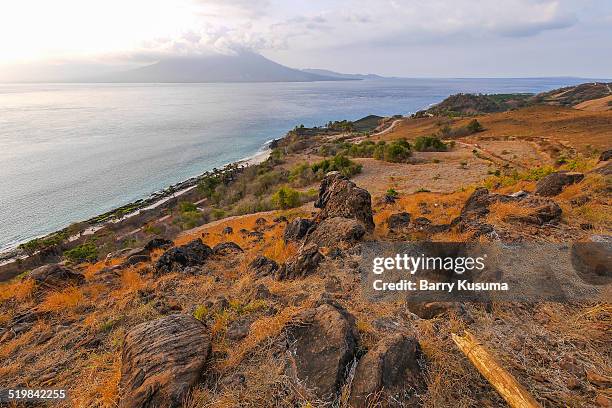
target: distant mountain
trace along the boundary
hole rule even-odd
[[[303,69],[300,71],[307,73],[329,77],[340,79],[349,80],[363,80],[380,79],[384,79],[384,77],[374,74],[350,74],[340,73],[328,70],[322,69]]]
[[[284,66],[253,52],[242,52],[235,55],[219,55],[191,57],[178,57],[162,60],[154,64],[121,72],[78,80],[84,82],[133,83],[186,83],[209,82],[299,82],[347,80],[343,78],[335,77],[306,72]]]

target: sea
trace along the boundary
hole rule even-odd
[[[211,169],[258,154],[269,140],[281,137],[296,125],[314,126],[341,119],[355,120],[371,114],[386,116],[397,114],[407,115],[442,100],[449,95],[460,92],[495,93],[538,92],[589,81],[577,78],[506,78],[502,79],[400,79],[291,83],[139,84],[0,84],[0,251],[10,249],[21,243],[113,209]]]

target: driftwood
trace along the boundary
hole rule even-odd
[[[452,338],[458,347],[468,358],[477,369],[481,373],[512,408],[541,408],[541,406],[515,378],[506,370],[498,364],[492,356],[471,333],[465,331],[464,336],[460,336],[453,333]]]

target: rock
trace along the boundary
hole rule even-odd
[[[362,223],[354,219],[350,219],[338,217],[324,219],[308,236],[306,243],[315,243],[320,246],[331,247],[336,246],[342,243],[347,244],[354,244],[358,242],[362,239],[366,232],[365,228]]]
[[[523,190],[520,190],[516,192],[509,195],[510,197],[515,198],[524,198],[528,196],[529,194],[529,193]]]
[[[122,267],[132,266],[137,264],[140,263],[150,262],[151,260],[150,256],[146,255],[131,255],[126,261],[122,263]]]
[[[599,161],[606,161],[610,160],[611,157],[612,159],[612,149],[610,149],[601,153],[601,154],[599,157]]]
[[[400,212],[402,213],[391,214],[387,220],[387,223],[390,230],[394,231],[406,228],[409,226],[411,219],[411,215],[406,212]]]
[[[524,216],[519,216],[509,215],[507,220],[511,221],[513,220],[536,225],[542,225],[549,222],[558,221],[562,213],[561,207],[553,201],[536,197],[532,197],[520,202],[524,206],[533,208],[533,211]]]
[[[353,380],[349,403],[351,407],[357,408],[375,406],[382,403],[382,406],[409,406],[416,405],[416,398],[406,398],[414,393],[425,388],[425,380],[419,362],[422,354],[418,342],[414,337],[399,333],[382,340],[372,349],[366,353],[358,363]]]
[[[248,335],[251,324],[248,320],[236,320],[230,324],[226,333],[227,337],[231,340],[237,341],[242,339]]]
[[[261,278],[267,276],[272,275],[280,268],[277,262],[264,256],[258,256],[250,263],[249,268],[254,271],[257,278]]]
[[[263,226],[267,224],[267,220],[265,218],[261,217],[260,217],[256,219],[255,224],[258,226]]]
[[[248,297],[248,299],[252,301],[257,300],[269,299],[273,296],[265,284],[260,284],[253,288]]]
[[[251,231],[246,235],[250,238],[254,238],[256,242],[257,241],[260,241],[264,239],[264,235],[262,232],[256,231]]]
[[[124,338],[122,356],[121,377],[119,387],[123,392],[119,408],[178,407],[182,406],[183,400],[191,388],[199,382],[203,374],[205,365],[210,352],[211,344],[205,327],[201,322],[189,315],[176,314],[140,324],[129,331]]]
[[[571,260],[575,271],[581,278],[585,282],[596,285],[606,285],[612,283],[612,237],[604,235],[592,235],[587,242],[576,242],[572,244],[571,251]]]
[[[302,218],[296,218],[290,223],[286,226],[285,231],[283,237],[285,242],[298,241],[302,240],[306,236],[310,229],[314,227],[314,222],[308,219]]]
[[[49,265],[45,265],[35,269],[28,274],[27,278],[35,281],[37,285],[43,288],[56,289],[73,285],[79,285],[85,283],[85,277],[81,274],[67,267],[60,264],[53,264]]]
[[[586,195],[583,195],[570,200],[571,207],[579,207],[584,205],[590,201],[591,199],[590,197]]]
[[[233,228],[229,226],[226,226],[222,231],[223,234],[228,235],[232,234],[233,232]]]
[[[335,293],[342,292],[342,287],[341,280],[336,276],[331,276],[326,279],[325,284],[325,290],[326,292]]]
[[[488,205],[489,207],[491,200],[488,190],[483,187],[478,187],[472,194],[468,199],[464,205],[461,211],[461,216],[483,216],[489,213]]]
[[[298,315],[296,321],[301,322],[288,328],[287,332],[290,346],[287,352],[287,361],[286,374],[293,379],[297,386],[301,385],[316,398],[326,402],[332,401],[336,396],[342,385],[347,367],[352,361],[356,352],[357,336],[354,322],[354,318],[345,311],[329,304],[323,304],[315,308],[306,310]]]
[[[273,219],[273,222],[277,223],[286,222],[284,223],[288,222],[287,218],[284,216],[280,216]]]
[[[353,218],[363,223],[367,230],[374,230],[374,224],[372,214],[371,197],[368,191],[358,187],[351,181],[337,172],[330,172],[323,180],[321,184],[317,201],[315,203],[315,207],[321,209],[318,215],[318,219],[322,220],[326,218],[336,217]]]
[[[576,172],[565,172],[561,171],[561,172],[552,173],[538,181],[536,185],[535,194],[542,196],[554,196],[559,194],[566,186],[580,182],[584,178],[584,174]]]
[[[168,273],[175,270],[181,270],[186,267],[202,265],[207,258],[213,253],[210,247],[202,243],[201,239],[198,238],[185,245],[169,249],[160,257],[156,264],[156,271],[159,273]]]
[[[127,259],[128,259],[133,256],[139,256],[144,255],[148,256],[150,252],[143,247],[137,247],[139,248],[134,248],[124,253],[123,256]]]
[[[237,244],[233,242],[229,241],[230,242],[226,242],[220,243],[214,246],[212,250],[215,255],[228,255],[243,252],[243,249]]]
[[[463,320],[469,322],[473,320],[469,312],[459,302],[407,302],[407,305],[410,311],[422,319],[432,319],[439,316],[454,312],[458,316],[463,318]]]
[[[275,276],[277,280],[285,280],[305,277],[315,272],[319,264],[323,260],[324,256],[318,251],[318,246],[315,244],[311,244],[302,249],[290,260],[281,267],[277,272]]]
[[[167,249],[173,246],[174,242],[173,241],[162,238],[155,238],[151,240],[144,246],[144,250],[151,251],[157,249]]]

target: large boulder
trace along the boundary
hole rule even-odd
[[[140,324],[129,331],[124,338],[122,356],[121,376],[119,386],[122,392],[119,408],[180,407],[189,390],[200,381],[211,349],[211,343],[205,326],[198,320],[188,315],[177,314]]]
[[[607,161],[611,159],[612,157],[612,148],[601,153],[599,157],[599,161]]]
[[[338,172],[330,172],[323,180],[321,184],[317,201],[314,206],[322,211],[317,215],[320,220],[327,218],[336,217],[353,218],[363,223],[367,230],[374,230],[374,225],[372,213],[371,197],[368,191],[358,187],[352,182]]]
[[[223,242],[216,245],[211,249],[215,255],[229,255],[244,252],[242,248],[237,244],[233,242],[229,241],[227,242]]]
[[[465,218],[466,217],[470,217],[483,216],[489,214],[489,208],[488,208],[492,201],[491,196],[487,188],[479,187],[473,192],[464,205],[461,211],[461,216]]]
[[[308,243],[315,243],[320,246],[331,247],[341,244],[346,244],[350,245],[358,242],[362,239],[366,232],[365,228],[362,223],[354,219],[349,219],[341,217],[333,217],[324,220],[311,232],[306,241]]]
[[[271,259],[264,256],[258,256],[251,262],[249,266],[250,270],[254,271],[256,277],[261,278],[272,275],[280,268],[277,262]]]
[[[305,277],[315,272],[319,264],[325,257],[320,253],[316,244],[310,244],[302,249],[291,259],[280,268],[276,274],[276,280],[285,280]]]
[[[563,188],[569,185],[580,182],[584,178],[584,174],[576,172],[561,172],[552,173],[538,181],[536,185],[535,194],[542,196],[555,196],[562,192]]]
[[[55,289],[73,285],[79,285],[85,282],[85,279],[83,275],[61,264],[51,264],[42,266],[31,271],[27,276],[27,278],[34,280],[38,286],[43,287],[41,288]]]
[[[165,249],[169,248],[174,245],[173,241],[162,238],[154,238],[149,241],[144,247],[145,250],[150,251],[157,249]]]
[[[205,261],[212,253],[212,249],[208,246],[202,243],[201,239],[198,238],[182,246],[172,248],[166,251],[159,259],[156,264],[156,271],[159,273],[168,273],[172,271],[180,271],[187,267],[202,265]]]
[[[287,225],[283,237],[285,242],[295,241],[299,241],[304,238],[307,234],[314,226],[314,222],[308,219],[302,218],[296,218]]]
[[[397,213],[390,215],[386,222],[388,226],[391,231],[395,231],[410,227],[411,215],[406,212],[400,212],[402,213]]]
[[[296,323],[287,329],[290,347],[287,351],[287,373],[294,381],[296,386],[303,387],[305,393],[319,400],[327,402],[334,400],[343,383],[348,366],[353,360],[356,351],[357,335],[354,322],[354,318],[342,309],[326,303],[316,308],[306,310],[297,316]]]
[[[375,347],[367,352],[358,363],[353,380],[349,403],[352,408],[365,408],[382,404],[382,406],[411,406],[417,402],[413,393],[424,388],[425,382],[419,362],[421,355],[419,344],[416,338],[402,333],[397,333],[381,340]]]

